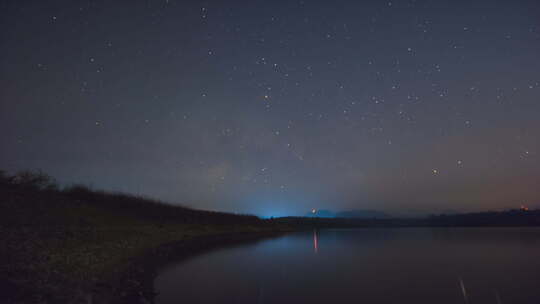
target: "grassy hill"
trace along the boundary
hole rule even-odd
[[[125,194],[97,191],[78,185],[60,189],[50,177],[40,172],[22,172],[12,177],[0,172],[0,238],[2,242],[0,249],[0,289],[4,303],[70,303],[79,301],[94,286],[122,274],[136,258],[161,245],[193,239],[208,235],[227,235],[252,232],[258,233],[279,230],[278,226],[254,216],[204,211],[169,205],[155,200]]]

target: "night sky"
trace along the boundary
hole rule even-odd
[[[312,208],[339,210],[374,209],[400,214],[454,210],[469,211],[540,205],[540,1],[204,1],[158,0],[136,1],[16,1],[0,3],[0,129],[0,168],[13,172],[24,169],[41,169],[64,184],[85,183],[97,188],[139,194],[196,208],[251,213],[266,216],[303,214]]]

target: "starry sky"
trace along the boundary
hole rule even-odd
[[[303,214],[313,207],[336,210],[373,209],[399,214],[497,209],[540,204],[540,1],[393,0],[389,1],[204,1],[170,0],[123,1],[7,1],[0,3],[0,129],[0,168],[5,170],[40,169],[57,178],[62,184],[83,183],[97,188],[139,194],[190,207],[273,216]]]

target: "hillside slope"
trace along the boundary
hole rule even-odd
[[[260,232],[276,230],[277,226],[253,216],[203,211],[169,205],[153,200],[122,194],[94,191],[82,186],[74,186],[61,190],[44,174],[32,172],[27,172],[12,176],[0,175],[0,238],[3,244],[0,248],[0,287],[4,303],[33,303],[42,302],[67,303],[76,302],[96,284],[115,276],[127,269],[135,258],[160,245],[187,240],[207,235],[220,235],[249,232]]]

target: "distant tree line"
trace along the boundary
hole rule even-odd
[[[351,228],[374,227],[500,227],[540,226],[540,210],[513,209],[515,210],[455,214],[449,215],[444,214],[415,218],[387,218],[383,219],[373,218],[335,218],[313,217],[286,217],[273,219],[278,223],[299,227],[332,228]]]

